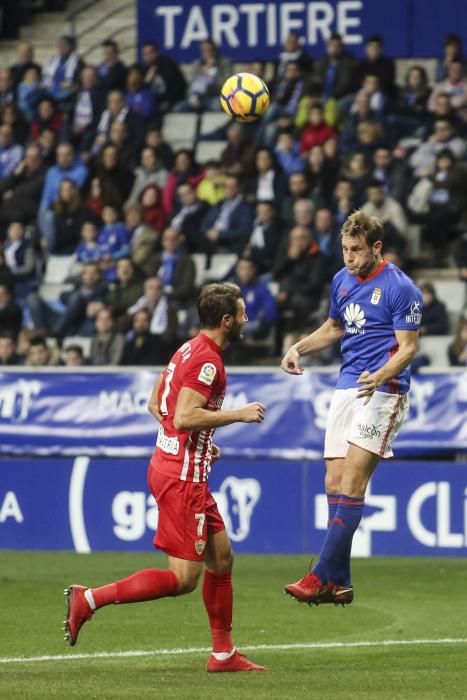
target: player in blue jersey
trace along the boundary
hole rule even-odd
[[[302,375],[300,356],[326,348],[340,340],[343,362],[327,420],[324,454],[326,465],[325,485],[329,512],[328,529],[318,563],[303,579],[284,588],[285,592],[300,601],[311,604],[332,603],[346,605],[353,601],[353,590],[350,574],[350,559],[353,536],[361,521],[367,484],[380,458],[393,456],[391,446],[408,412],[407,394],[410,381],[410,364],[416,352],[422,309],[422,294],[409,277],[396,267],[382,258],[383,229],[380,221],[361,211],[357,211],[348,217],[341,230],[342,249],[345,267],[334,276],[331,287],[329,317],[320,328],[290,348],[280,364],[290,374]]]

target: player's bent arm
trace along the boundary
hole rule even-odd
[[[160,386],[162,381],[163,373],[161,373],[156,381],[151,394],[150,398],[148,402],[148,409],[151,414],[160,422],[162,421],[162,417],[158,409],[158,395]]]
[[[324,349],[333,345],[340,340],[344,332],[344,331],[338,319],[328,318],[319,328],[308,336],[296,343],[295,347],[299,355],[304,355]]]
[[[281,362],[281,366],[283,370],[291,374],[302,374],[303,370],[300,365],[300,356],[326,348],[336,343],[342,336],[344,331],[338,319],[328,318],[318,329],[292,346],[288,351]]]
[[[229,410],[211,411],[206,408],[208,402],[207,398],[198,392],[187,387],[182,387],[178,395],[173,424],[176,430],[205,430],[224,426],[239,422],[263,422],[265,410],[263,405],[257,402],[249,404],[239,409]]]
[[[390,380],[398,375],[404,368],[408,366],[413,359],[417,350],[419,334],[419,330],[396,330],[395,335],[399,347],[392,357],[379,369],[374,374],[377,387],[385,384]]]

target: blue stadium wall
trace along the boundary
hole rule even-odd
[[[76,550],[82,552],[106,550],[150,550],[158,519],[157,507],[147,489],[146,470],[158,427],[145,408],[156,373],[147,370],[73,373],[58,370],[38,373],[16,371],[0,372],[0,548]],[[263,425],[236,425],[219,431],[217,435],[224,457],[213,469],[210,482],[236,551],[263,553],[306,553],[319,551],[326,525],[327,509],[323,486],[324,467],[320,455],[327,410],[336,376],[334,372],[308,372],[302,377],[289,377],[280,372],[231,372],[225,407],[234,407],[256,399],[267,404],[267,417]],[[410,415],[395,446],[396,459],[381,462],[372,480],[362,523],[354,543],[355,556],[392,555],[466,556],[467,550],[467,372],[419,375],[412,383]]]
[[[364,40],[369,34],[380,33],[384,38],[386,54],[396,57],[436,57],[442,54],[442,40],[447,33],[457,32],[467,42],[467,3],[457,0],[356,0],[293,1],[243,2],[217,2],[213,0],[201,0],[191,3],[174,0],[138,0],[138,45],[146,41],[157,41],[163,50],[182,62],[188,62],[199,56],[198,44],[203,39],[211,35],[225,55],[237,61],[276,60],[280,50],[282,38],[290,31],[299,33],[312,56],[322,55],[324,41],[333,31],[341,34],[347,47],[360,56],[363,51]]]

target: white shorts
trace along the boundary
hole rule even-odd
[[[349,442],[384,458],[393,457],[391,446],[408,412],[408,398],[406,394],[392,394],[376,391],[365,406],[363,398],[357,399],[357,388],[337,389],[332,398],[328,416],[325,437],[324,457],[328,459],[345,457],[347,453]]]

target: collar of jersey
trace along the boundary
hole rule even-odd
[[[356,276],[356,280],[361,283],[364,283],[372,279],[378,275],[384,268],[387,264],[387,261],[383,260],[382,261],[372,274],[365,278],[361,278],[360,276]]]
[[[210,338],[205,334],[200,332],[198,335],[202,340],[204,342],[205,342],[214,350],[220,355],[222,354],[222,348]]]

